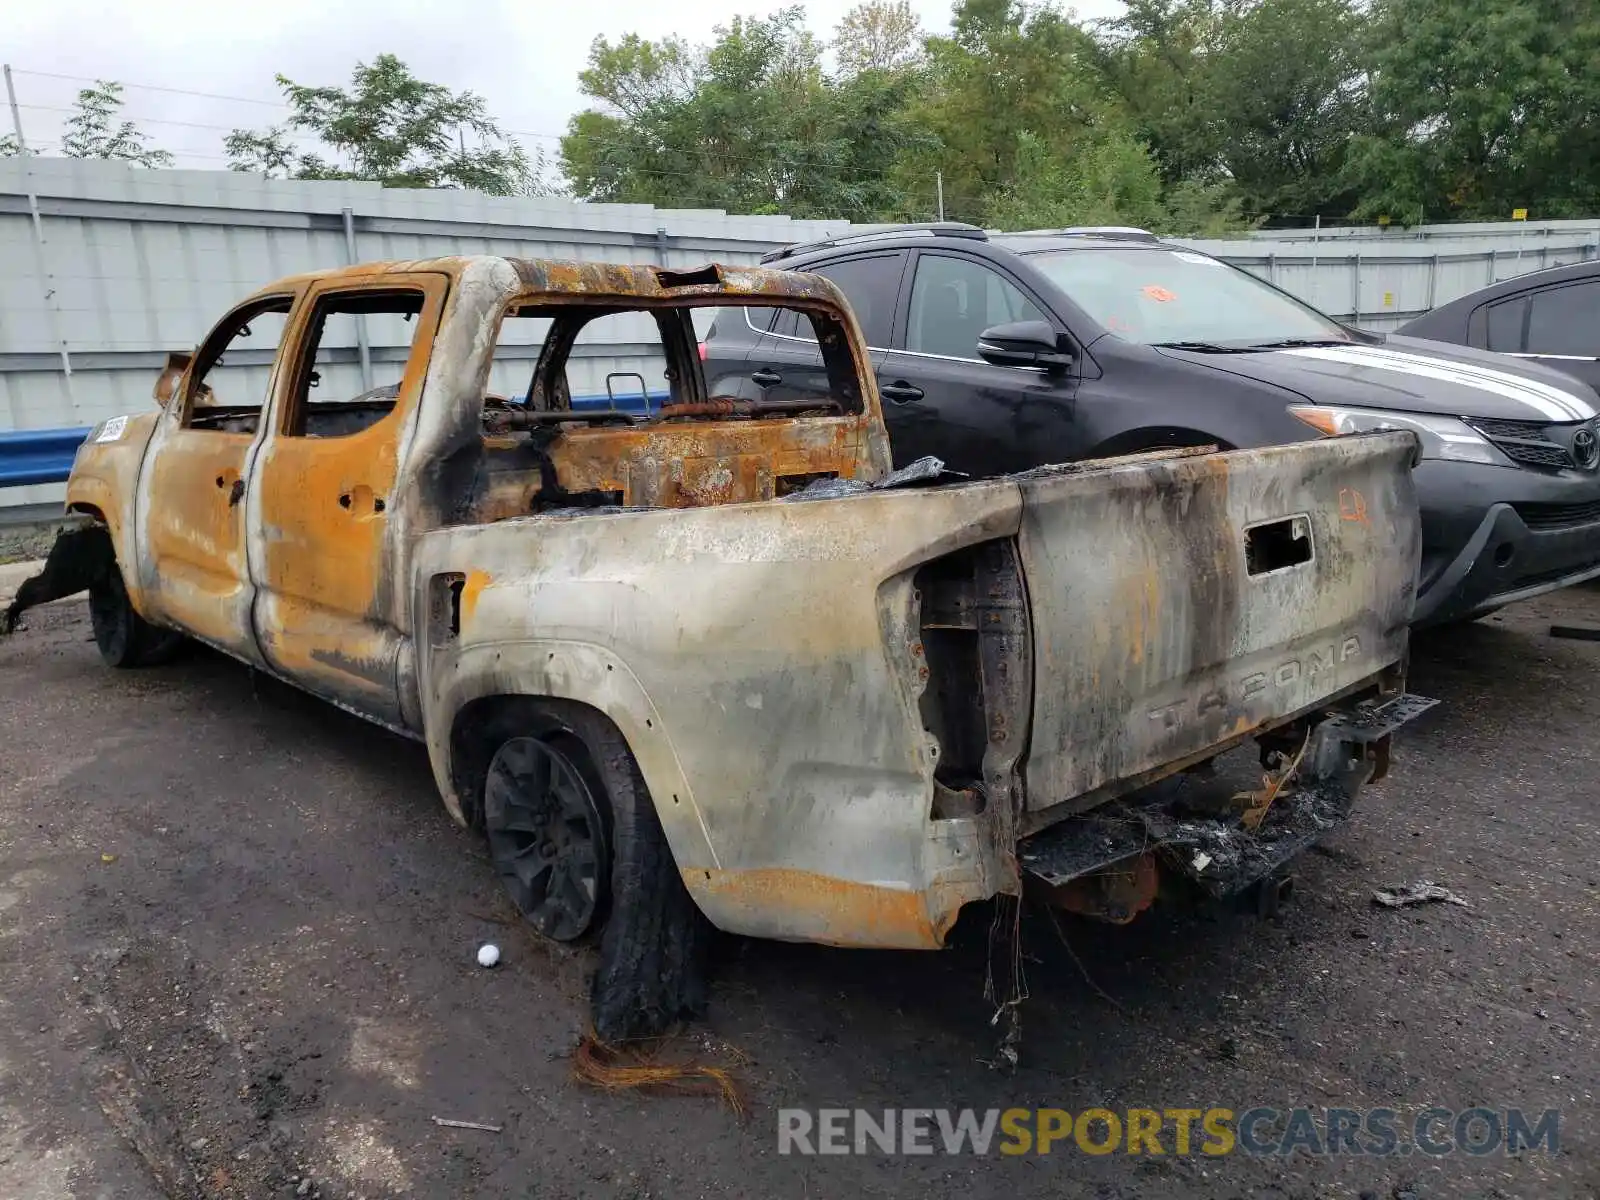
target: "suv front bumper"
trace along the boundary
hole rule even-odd
[[[1547,474],[1524,470],[1429,461],[1417,469],[1417,484],[1423,510],[1424,558],[1412,625],[1417,628],[1471,619],[1501,606],[1600,576],[1600,476],[1570,472]]]

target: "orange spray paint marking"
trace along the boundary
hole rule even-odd
[[[1339,509],[1342,520],[1368,524],[1369,520],[1364,496],[1358,489],[1342,488],[1339,494]]]
[[[1158,302],[1166,303],[1177,299],[1177,294],[1158,285],[1145,285],[1141,290],[1144,295]]]

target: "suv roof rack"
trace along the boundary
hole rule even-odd
[[[1014,234],[1006,234],[1005,237],[1101,237],[1114,242],[1161,242],[1159,238],[1148,229],[1141,229],[1137,226],[1067,226],[1066,229],[1020,229]]]
[[[812,250],[914,234],[952,237],[983,241],[988,240],[988,234],[980,227],[962,222],[932,222],[928,223],[905,224],[876,230],[845,234],[804,243],[794,243],[763,254],[759,260],[763,264],[782,260]]]
[[[1006,236],[1085,236],[1116,240],[1151,242],[1158,242],[1160,237],[1149,231],[1138,227],[1120,226],[1078,226],[1050,229],[1037,229],[1021,231]]]

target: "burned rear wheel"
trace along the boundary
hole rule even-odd
[[[565,941],[591,935],[599,950],[590,996],[593,1031],[604,1043],[651,1037],[705,1010],[706,961],[712,929],[689,894],[637,762],[621,732],[606,716],[589,707],[558,699],[507,698],[488,702],[461,725],[460,748],[481,804],[468,811],[487,835],[493,862],[516,907],[545,935]]]
[[[609,839],[598,801],[578,764],[583,750],[565,739],[514,737],[503,743],[492,758],[485,781],[484,822],[493,862],[509,895],[523,916],[546,936],[563,941],[576,940],[591,930],[604,913],[610,869]]]

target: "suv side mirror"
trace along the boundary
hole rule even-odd
[[[1068,366],[1073,362],[1073,353],[1062,348],[1056,332],[1047,321],[1031,320],[997,325],[982,331],[977,342],[977,351],[981,358],[994,365],[1018,367],[1034,367],[1057,371]]]

